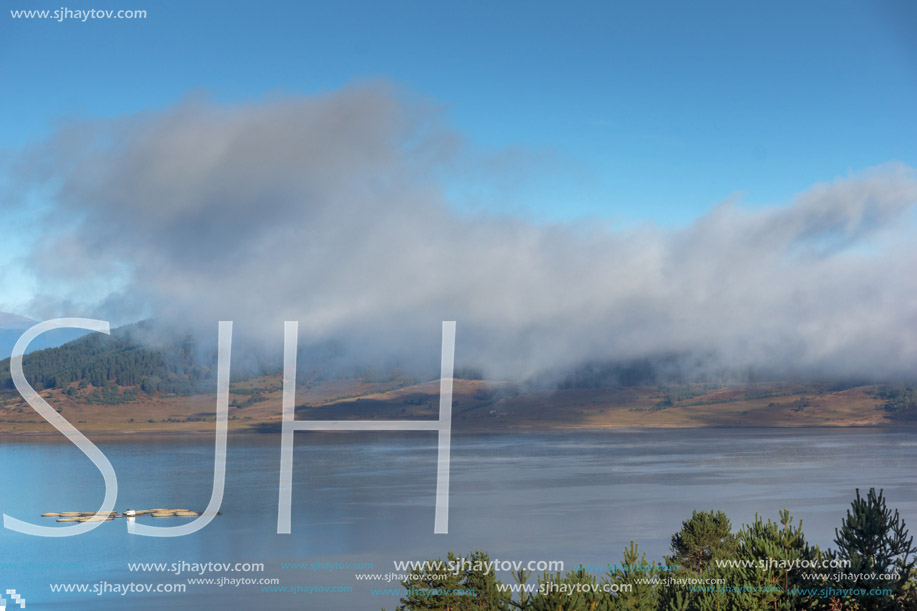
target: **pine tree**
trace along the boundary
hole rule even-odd
[[[753,523],[745,526],[739,531],[736,558],[743,566],[737,565],[730,573],[730,585],[733,589],[735,610],[757,611],[761,609],[771,609],[775,611],[790,611],[814,609],[819,602],[813,596],[800,594],[800,588],[813,588],[815,584],[803,582],[803,575],[815,572],[814,566],[824,558],[821,550],[806,543],[801,523],[794,525],[789,510],[780,510],[778,522],[764,521],[757,514]]]
[[[731,522],[723,511],[698,511],[694,510],[691,518],[683,522],[681,530],[672,537],[671,546],[673,554],[672,558],[667,558],[668,562],[698,573],[703,572],[714,558],[730,556],[735,550],[736,544],[735,537],[731,531]]]
[[[604,590],[593,575],[580,568],[563,574],[559,573],[551,574],[546,573],[538,579],[538,592],[528,600],[528,610],[533,611],[611,611],[617,607],[611,606],[611,597]]]
[[[611,597],[611,609],[623,611],[655,611],[658,600],[656,588],[653,584],[647,583],[647,580],[658,576],[658,568],[655,562],[649,564],[644,553],[639,555],[637,543],[631,541],[629,546],[624,550],[623,564],[612,568],[606,575],[605,581],[611,589],[617,587],[617,593]]]
[[[898,608],[894,597],[900,597],[915,565],[915,554],[917,550],[913,545],[913,539],[897,509],[893,511],[887,507],[882,489],[878,493],[871,487],[864,499],[858,489],[840,529],[836,529],[835,543],[838,547],[838,557],[849,562],[841,574],[846,576],[859,575],[859,579],[846,578],[838,580],[838,587],[870,589],[875,588],[891,588],[894,596],[865,596],[860,598],[861,607],[866,611],[884,611]],[[896,573],[900,576],[895,580],[868,579],[861,576],[873,574]]]
[[[479,567],[486,566],[489,561],[488,554],[477,551],[464,558],[468,563],[461,563],[453,553],[449,552],[446,561],[438,560],[429,562],[427,566],[459,566],[459,571],[453,571],[434,569],[429,573],[417,574],[400,583],[407,591],[400,601],[399,611],[507,611],[511,608],[509,602],[511,594],[498,591],[498,583],[493,571],[485,571]]]
[[[714,560],[732,557],[736,548],[736,538],[731,529],[731,523],[724,511],[693,511],[691,518],[683,522],[680,530],[672,536],[671,543],[672,556],[665,557],[665,577],[680,579],[702,579],[706,580],[720,578],[723,571],[717,568]],[[728,593],[715,589],[701,591],[665,580],[658,589],[659,607],[662,611],[692,611],[709,609],[719,611],[728,609]]]
[[[516,609],[523,611],[528,611],[531,607],[531,599],[532,597],[525,587],[532,573],[521,567],[519,570],[512,573],[515,582],[520,586],[519,591],[519,600],[517,601],[510,600],[510,605]]]

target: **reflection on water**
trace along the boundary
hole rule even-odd
[[[450,534],[433,536],[436,445],[431,433],[296,433],[292,535],[276,535],[279,438],[271,435],[230,437],[226,493],[221,515],[201,532],[172,540],[128,535],[123,520],[106,523],[87,535],[64,539],[43,539],[0,530],[0,587],[18,589],[34,608],[169,609],[303,609],[394,609],[398,597],[371,596],[369,588],[397,585],[353,580],[353,571],[316,572],[281,568],[280,562],[372,562],[376,573],[393,573],[392,560],[414,560],[483,548],[499,559],[564,560],[569,566],[619,561],[623,547],[633,538],[651,558],[661,558],[680,523],[695,509],[723,508],[736,526],[759,513],[772,518],[785,506],[801,519],[810,540],[828,546],[856,488],[881,487],[907,521],[917,527],[917,490],[914,472],[917,444],[912,433],[868,430],[719,430],[540,433],[453,437]],[[0,438],[0,510],[14,517],[50,524],[43,511],[95,511],[102,496],[102,477],[72,444]],[[98,441],[119,475],[118,508],[186,507],[201,510],[209,500],[212,477],[212,439],[157,437]],[[282,585],[352,585],[353,593],[321,594],[262,593],[260,585],[190,585],[183,595],[150,594],[104,595],[51,593],[49,583],[187,583],[188,574],[130,572],[128,562],[183,562],[264,562],[265,573],[217,574],[203,577],[279,578]],[[82,568],[28,568],[47,562],[82,563]],[[174,518],[155,521],[157,525],[177,525]]]

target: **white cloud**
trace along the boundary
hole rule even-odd
[[[436,355],[440,320],[458,320],[458,361],[500,374],[520,375],[589,361],[677,354],[698,355],[704,367],[765,370],[793,375],[908,375],[917,370],[917,270],[911,212],[917,199],[917,172],[893,163],[810,188],[784,207],[752,209],[725,202],[683,229],[615,229],[582,223],[544,225],[506,216],[455,214],[444,204],[437,170],[460,150],[460,138],[443,125],[435,111],[380,83],[319,96],[221,108],[197,98],[165,111],[72,126],[20,155],[14,165],[22,189],[59,185],[40,245],[27,255],[30,269],[49,290],[44,303],[130,320],[147,309],[163,320],[186,320],[212,330],[217,320],[234,319],[240,332],[279,338],[282,320],[298,319],[306,339],[333,343],[356,361]],[[105,300],[73,307],[100,291]],[[122,290],[112,291],[112,273]]]

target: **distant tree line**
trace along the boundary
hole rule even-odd
[[[917,396],[915,396],[915,387],[911,385],[902,385],[900,386],[880,386],[874,392],[874,396],[884,401],[884,409],[895,414],[902,416],[917,417]]]
[[[577,367],[558,382],[557,387],[563,390],[576,389],[607,388],[622,386],[629,386],[652,385],[658,383],[660,375],[654,363],[647,358],[626,363],[606,363],[602,364],[590,363]]]

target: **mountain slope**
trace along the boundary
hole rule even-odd
[[[91,333],[57,347],[38,350],[27,355],[23,362],[23,368],[27,379],[36,390],[53,389],[68,390],[72,396],[89,386],[100,388],[128,387],[148,393],[163,392],[187,395],[204,391],[204,384],[212,377],[213,367],[208,363],[203,363],[195,356],[196,346],[188,336],[178,338],[157,348],[150,348],[136,338],[149,331],[150,323],[138,323],[113,330],[111,335]],[[9,359],[0,362],[0,389],[14,389],[9,368]]]

